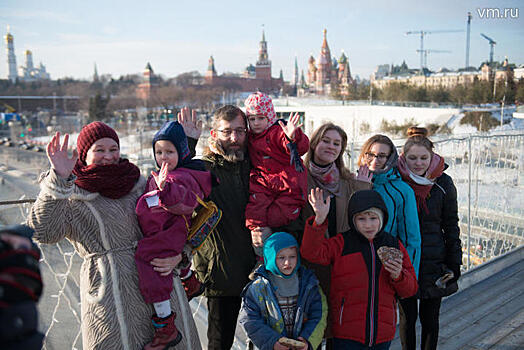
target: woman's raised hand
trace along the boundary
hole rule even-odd
[[[329,212],[331,198],[328,196],[325,200],[323,197],[323,190],[317,187],[316,189],[311,189],[309,196],[308,195],[309,202],[314,211],[315,215],[315,224],[319,225],[323,224]]]
[[[289,121],[285,124],[280,120],[279,119],[279,124],[283,130],[288,139],[294,141],[294,138],[296,130],[300,128],[302,125],[299,121],[300,117],[299,113],[296,113],[290,117]]]
[[[76,162],[78,157],[78,153],[76,149],[73,152],[72,157],[68,157],[68,146],[69,134],[66,134],[65,133],[62,146],[60,143],[60,133],[56,131],[56,133],[46,147],[46,151],[47,155],[52,167],[59,176],[63,178],[68,178],[71,174]]]
[[[373,174],[369,169],[367,165],[361,165],[357,173],[356,179],[365,182],[370,183],[372,182]]]
[[[177,119],[179,123],[183,126],[184,131],[187,137],[199,140],[202,128],[202,121],[198,119],[195,109],[190,111],[188,107],[184,107],[177,115]]]

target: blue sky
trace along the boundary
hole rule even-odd
[[[489,57],[489,45],[479,34],[484,33],[496,40],[495,59],[502,60],[507,55],[512,63],[524,64],[524,2],[516,0],[494,1],[485,0],[395,1],[308,1],[207,1],[153,0],[149,1],[95,0],[52,0],[44,1],[2,0],[0,4],[0,32],[2,36],[0,51],[0,79],[7,76],[5,33],[8,24],[15,39],[15,50],[18,65],[24,65],[23,51],[32,49],[35,64],[43,62],[53,79],[64,77],[87,78],[92,75],[95,61],[100,74],[111,74],[115,77],[125,74],[140,73],[149,61],[156,72],[169,77],[191,70],[206,71],[209,55],[214,56],[218,73],[229,72],[241,72],[248,64],[256,61],[262,25],[264,25],[274,77],[283,69],[285,79],[290,79],[293,71],[294,57],[298,57],[299,68],[307,72],[307,59],[312,54],[318,58],[324,27],[327,31],[331,54],[339,57],[342,49],[349,57],[352,73],[368,78],[378,64],[389,63],[400,64],[404,58],[410,67],[419,67],[419,36],[403,34],[410,30],[464,30],[463,33],[429,34],[425,40],[425,48],[453,52],[429,54],[428,65],[432,70],[444,67],[455,69],[465,65],[466,13],[472,12],[470,64],[475,66]],[[512,9],[515,16],[518,8],[518,18],[490,19],[478,17],[487,8]]]

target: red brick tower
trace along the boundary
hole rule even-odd
[[[271,62],[268,58],[267,43],[265,39],[265,34],[263,29],[262,35],[262,39],[260,42],[259,54],[258,59],[256,63],[255,69],[256,75],[256,79],[271,80]]]

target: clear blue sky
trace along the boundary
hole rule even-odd
[[[218,73],[228,72],[241,72],[248,64],[256,62],[262,24],[264,24],[274,77],[283,69],[285,79],[291,79],[295,55],[297,55],[300,69],[307,71],[307,59],[312,54],[318,58],[324,28],[328,29],[328,41],[332,54],[339,58],[342,49],[349,57],[352,74],[368,78],[378,64],[389,63],[400,64],[404,58],[410,67],[419,67],[419,36],[403,34],[410,30],[444,30],[463,29],[463,33],[430,34],[426,37],[425,48],[453,52],[429,54],[428,65],[432,70],[444,67],[455,69],[465,65],[466,13],[472,12],[470,64],[476,66],[489,57],[489,45],[479,34],[484,33],[496,40],[495,59],[502,60],[507,55],[512,63],[524,64],[524,2],[516,0],[496,1],[477,0],[403,1],[335,1],[331,0],[273,1],[210,1],[160,0],[156,1],[110,0],[51,0],[47,1],[1,0],[0,5],[0,31],[2,35],[0,69],[0,77],[5,79],[7,74],[5,34],[7,25],[11,25],[11,32],[14,36],[17,65],[24,65],[24,50],[32,50],[35,64],[43,62],[53,79],[69,76],[80,78],[91,77],[95,61],[100,74],[119,75],[142,72],[148,60],[156,72],[168,77],[192,70],[205,72],[210,54],[214,56]],[[518,18],[493,19],[479,18],[485,8],[512,8],[514,16],[518,10]]]

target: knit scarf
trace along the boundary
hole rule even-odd
[[[340,172],[338,168],[334,162],[327,166],[323,167],[316,165],[312,160],[309,165],[309,173],[312,177],[317,187],[321,188],[324,192],[325,198],[329,195],[326,191],[335,196],[339,196],[341,192],[340,187]]]
[[[99,193],[103,196],[113,199],[118,199],[128,194],[132,189],[140,176],[140,171],[134,164],[125,159],[120,158],[118,164],[101,165],[97,164],[85,165],[78,159],[72,172],[77,178],[74,183],[79,187],[90,192]]]
[[[437,154],[433,154],[431,161],[425,176],[420,176],[415,174],[408,168],[404,154],[400,155],[397,166],[403,180],[410,185],[413,190],[414,190],[416,199],[418,213],[424,208],[425,214],[429,213],[426,202],[432,187],[435,182],[435,179],[442,175],[444,168],[444,159]]]

